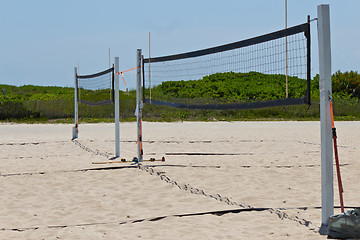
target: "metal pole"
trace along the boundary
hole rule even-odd
[[[149,34],[149,68],[148,72],[149,78],[149,94],[150,104],[152,100],[151,93],[151,72],[150,63],[151,65],[150,60],[150,55],[151,57],[150,53],[151,55],[150,49],[151,45],[150,47],[150,31]]]
[[[143,60],[144,58],[143,54],[141,57],[142,76],[142,91],[143,89],[142,94],[142,98],[143,100],[141,101],[144,101],[145,97],[145,74],[144,65],[145,65]]]
[[[117,74],[115,74],[115,98],[115,148],[116,158],[120,157],[120,126],[119,112],[120,108],[119,99],[119,75]],[[115,73],[118,73],[119,71],[119,57],[115,57]]]
[[[310,107],[311,101],[311,42],[310,19],[310,15],[307,16],[308,27],[306,35],[307,39],[307,87],[306,98],[306,102]]]
[[[75,78],[74,85],[74,97],[75,107],[74,118],[75,126],[73,127],[72,138],[73,139],[78,138],[78,88],[77,73],[77,69],[75,66],[74,71],[74,80]]]
[[[78,93],[77,97],[78,95],[78,101],[81,100],[80,96],[81,98],[81,93],[79,87],[78,89],[79,84],[77,80],[77,86],[76,84],[78,92]],[[80,73],[79,61],[78,60],[77,69],[77,73]]]
[[[285,36],[286,45],[285,43],[286,49],[286,98],[288,98],[288,45],[287,36]],[[285,29],[287,29],[287,0],[285,0]]]
[[[329,217],[334,214],[334,200],[333,177],[333,161],[332,138],[332,129],[330,107],[329,101],[331,98],[332,93],[331,84],[331,53],[330,30],[330,22],[329,5],[320,5],[317,7],[318,21],[318,37],[319,59],[319,73],[320,77],[319,81],[320,97],[320,110],[321,132],[321,187],[322,209],[322,223],[321,230],[322,234],[327,234],[328,222]]]
[[[112,77],[113,76],[109,75],[109,84],[110,88],[109,86],[110,90],[110,99],[113,97],[112,94],[111,88],[112,84]],[[109,47],[109,52],[108,53],[109,57],[108,61],[109,59],[109,70],[111,67],[111,62],[110,58],[111,60],[110,55],[110,49]]]
[[[142,111],[141,88],[141,49],[137,49],[137,90],[136,95],[137,103],[136,107],[137,127],[137,135],[138,155],[138,161],[141,162],[143,161],[143,157],[142,138]]]

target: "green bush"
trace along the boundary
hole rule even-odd
[[[5,101],[0,103],[0,120],[18,119],[23,118],[36,118],[40,117],[40,116],[39,112],[37,112],[31,111],[25,108],[22,102],[15,102]]]
[[[332,75],[332,87],[333,93],[335,93],[339,95],[340,96],[349,96],[353,98],[356,98],[360,100],[360,75],[358,72],[354,71],[346,72],[342,73],[341,71],[337,71],[336,73]]]
[[[255,72],[243,73],[225,72],[227,73],[218,73],[206,76],[199,80],[181,81],[167,81],[152,89],[152,95],[154,99],[163,100],[170,100],[180,102],[201,102],[205,103],[218,102],[228,103],[242,101],[250,101],[269,100],[282,99],[286,97],[285,88],[285,76],[278,74],[264,74]],[[288,77],[289,94],[289,98],[298,98],[304,96],[307,88],[306,80],[295,77]]]

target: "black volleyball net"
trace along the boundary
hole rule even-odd
[[[200,109],[245,109],[287,105],[310,104],[310,20],[309,22],[300,25],[245,40],[210,48],[180,54],[150,58],[143,58],[142,64],[143,78],[143,102],[159,105],[166,105],[179,108]]]
[[[78,95],[78,102],[93,106],[101,105],[106,104],[113,103],[114,99],[114,66],[104,71],[89,75],[76,75],[76,84]]]

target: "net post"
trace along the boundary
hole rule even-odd
[[[142,162],[143,160],[142,138],[142,110],[143,104],[141,90],[142,89],[141,84],[141,59],[142,53],[141,49],[137,49],[137,57],[136,55],[137,61],[137,87],[136,96],[137,102],[136,107],[137,127],[137,137],[138,157],[138,162]]]
[[[142,100],[144,103],[145,99],[145,74],[144,61],[144,57],[143,54],[141,59],[142,75]]]
[[[74,80],[75,78],[74,85],[74,100],[75,104],[74,109],[74,119],[75,125],[72,130],[72,140],[75,140],[73,139],[78,138],[78,84],[77,73],[77,69],[75,66],[74,71]]]
[[[150,66],[151,62],[151,55],[150,48],[151,50],[150,46],[151,48],[150,43],[150,31],[149,33],[149,61],[148,65],[149,63],[148,70],[149,86],[149,93],[150,105],[151,103],[151,98],[152,100],[151,93],[151,70]],[[145,87],[145,84],[144,85]]]
[[[307,44],[307,89],[305,98],[308,105],[310,108],[311,102],[311,42],[310,19],[310,15],[308,15],[307,18],[307,22],[308,24],[306,34],[307,42],[306,46]]]
[[[111,82],[111,95],[110,93],[111,97],[111,99],[114,103],[115,101],[115,93],[114,95],[115,89],[114,83],[115,79],[115,67],[113,63],[113,68],[114,70],[112,71]]]
[[[334,214],[334,200],[333,177],[333,161],[332,138],[332,131],[330,107],[329,99],[330,99],[332,93],[331,86],[331,53],[330,30],[330,22],[329,5],[320,5],[317,7],[318,21],[318,37],[319,59],[319,71],[320,77],[319,81],[320,97],[320,111],[321,133],[321,188],[322,210],[322,223],[320,231],[321,234],[327,234],[328,228],[328,218]]]
[[[114,82],[115,80],[114,86],[115,84],[114,88],[115,94],[114,92],[115,108],[115,154],[116,158],[120,157],[120,126],[119,112],[120,108],[119,99],[119,75],[117,74],[115,74],[115,77]],[[115,57],[115,73],[117,73],[119,72],[119,57]]]

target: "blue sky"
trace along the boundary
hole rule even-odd
[[[48,0],[17,0],[9,1],[1,0],[0,17],[0,28],[2,33],[0,39],[0,83],[20,86],[28,84],[46,86],[73,86],[74,67],[79,66],[79,74],[89,74],[103,70],[109,66],[108,52],[111,48],[111,62],[116,55],[120,58],[120,69],[125,70],[136,66],[136,49],[141,48],[146,58],[148,54],[148,35],[151,31],[151,57],[178,53],[206,48],[241,40],[281,29],[285,27],[284,0],[225,0],[221,1],[187,0],[178,1],[162,0],[142,1],[100,0],[64,0],[60,1]],[[332,72],[352,70],[360,71],[360,19],[359,15],[360,0],[339,0],[329,1],[307,0],[288,0],[288,27],[306,22],[307,14],[314,18],[317,14],[317,5],[329,3],[331,20],[332,64]],[[318,73],[318,58],[316,22],[312,23],[312,74]],[[132,71],[125,76],[130,87],[134,86],[135,75]]]

